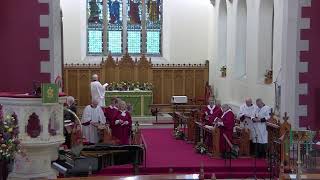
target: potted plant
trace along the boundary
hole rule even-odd
[[[222,77],[226,77],[226,71],[227,69],[225,65],[220,68],[221,76]]]
[[[0,179],[6,179],[8,175],[9,168],[9,164],[14,161],[13,160],[16,153],[20,153],[20,142],[18,138],[18,132],[19,134],[17,117],[14,112],[12,115],[8,115],[4,116],[3,113],[2,109],[2,105],[0,105]]]
[[[273,75],[273,71],[271,70],[266,70],[264,82],[266,83],[264,84],[271,84],[272,83]]]

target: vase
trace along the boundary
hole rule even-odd
[[[8,176],[8,169],[9,171],[8,166],[8,161],[4,160],[0,160],[0,180],[6,180]]]
[[[221,71],[221,77],[226,77],[226,71]]]

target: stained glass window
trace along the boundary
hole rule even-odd
[[[142,5],[141,0],[127,0],[127,26],[127,44],[128,52],[131,53],[141,53],[141,32],[142,28],[141,23]]]
[[[113,54],[121,54],[122,52],[122,33],[123,29],[122,22],[122,0],[108,0],[108,51],[112,53]]]
[[[87,49],[88,55],[99,55],[106,54],[103,48],[105,44],[106,50],[114,54],[119,55],[125,52],[124,48],[126,48],[130,54],[135,54],[146,53],[150,55],[161,55],[162,23],[162,0],[106,0],[106,5],[103,7],[103,0],[87,0],[87,11],[88,15],[87,36],[88,41]],[[104,32],[106,32],[107,38],[103,38]],[[123,7],[126,7],[126,11],[123,13]],[[106,12],[106,17],[103,17],[103,12]],[[103,21],[107,22],[105,28]],[[123,46],[125,41],[126,47]],[[143,3],[147,3],[143,7]],[[143,36],[144,32],[147,36]],[[143,44],[147,47],[142,47]],[[142,14],[144,11],[146,14]],[[126,37],[126,39],[122,38]]]
[[[146,22],[147,30],[147,54],[160,54],[161,52],[161,34],[162,18],[161,13],[162,15],[161,0],[147,0]]]
[[[102,37],[103,32],[103,28],[102,9],[102,0],[88,0],[88,48],[88,54],[101,54],[102,52],[102,43],[103,35]]]

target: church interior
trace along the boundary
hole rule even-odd
[[[137,0],[11,0],[2,2],[0,17],[3,23],[0,33],[1,39],[0,52],[0,180],[58,179],[64,180],[167,179],[320,179],[320,109],[320,85],[319,74],[320,41],[319,0]]]

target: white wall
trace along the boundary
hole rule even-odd
[[[171,63],[204,63],[208,58],[209,51],[208,44],[208,40],[210,23],[208,23],[211,18],[212,6],[209,0],[202,1],[194,0],[163,0],[163,58]],[[87,41],[86,36],[86,0],[61,0],[61,6],[63,11],[64,21],[64,51],[65,63],[99,62],[101,58],[86,57],[86,45]],[[152,58],[156,60],[160,58]]]
[[[64,52],[64,62],[67,63],[72,63],[70,62],[76,63],[84,59],[86,55],[86,44],[87,40],[86,35],[86,0],[61,0],[60,3],[63,14],[63,30]]]
[[[214,49],[212,49],[214,53],[209,59],[213,61],[210,65],[210,69],[216,72],[211,73],[210,82],[214,87],[215,96],[224,103],[228,103],[237,107],[243,103],[245,97],[252,97],[253,99],[262,98],[265,102],[267,104],[273,107],[274,103],[274,89],[273,84],[269,85],[264,84],[263,79],[257,78],[259,74],[258,69],[259,47],[263,48],[264,44],[259,44],[258,40],[260,36],[259,31],[259,27],[260,21],[259,14],[260,5],[261,1],[267,1],[265,0],[246,0],[247,8],[247,32],[241,32],[237,31],[238,5],[239,0],[233,0],[233,2],[227,1],[227,40],[226,38],[227,46],[227,63],[226,61],[227,69],[227,77],[225,78],[220,77],[220,69],[221,65],[218,58],[222,57],[220,46],[221,42],[217,42],[222,35],[223,37],[223,32],[215,31],[213,37],[214,42],[209,42],[217,44],[213,45]],[[242,48],[246,48],[246,76],[239,78],[236,73],[239,67],[236,63],[239,57],[237,51]],[[226,0],[216,0],[216,4],[212,10],[215,17],[213,25],[217,27],[219,23],[219,10],[221,1],[225,1]],[[236,43],[238,39],[242,38],[238,36],[246,36],[247,33],[246,44],[240,45],[247,47],[241,47]],[[274,58],[274,66],[279,66],[279,59]],[[279,69],[279,67],[274,67],[274,69]],[[278,19],[282,17],[274,17]],[[280,16],[279,13],[276,15]]]

